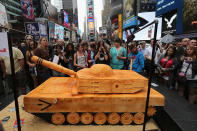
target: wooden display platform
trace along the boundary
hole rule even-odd
[[[74,126],[68,125],[56,125],[48,123],[40,118],[37,117],[31,114],[24,111],[22,107],[23,107],[23,97],[25,96],[20,96],[19,99],[20,115],[21,119],[24,119],[24,124],[22,127],[22,131],[64,131],[102,131],[100,130],[107,131],[142,131],[142,125],[137,125],[119,126],[120,125],[110,126],[108,125],[100,126],[86,125],[88,126],[82,125],[78,125]],[[15,120],[16,120],[16,112],[10,112],[10,108],[11,110],[14,106],[14,102],[11,103],[11,104],[2,110],[0,112],[0,116],[1,120],[6,117],[10,116],[10,119],[3,125],[5,130],[6,131],[17,131],[17,128],[13,128]],[[157,125],[153,120],[151,120],[147,123],[146,130],[148,131],[152,130],[156,131],[160,131],[160,130]]]
[[[54,77],[49,79],[31,92],[24,97],[24,106],[26,111],[32,113],[44,113],[49,112],[47,113],[58,112],[134,112],[132,113],[139,112],[145,112],[145,107],[147,92],[147,88],[137,93],[133,94],[78,94],[74,92],[77,91],[75,84],[76,82],[76,78],[62,77]],[[165,102],[164,96],[158,92],[153,89],[151,89],[149,106],[158,107],[163,107]]]

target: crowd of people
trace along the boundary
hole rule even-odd
[[[31,57],[34,55],[46,60],[51,61],[57,64],[72,70],[76,71],[80,70],[84,68],[89,68],[95,64],[105,64],[109,65],[113,69],[119,69],[132,70],[138,73],[146,76],[150,73],[153,45],[153,38],[148,45],[146,41],[134,42],[130,41],[129,44],[128,49],[126,48],[126,44],[119,39],[116,39],[112,42],[107,42],[103,39],[97,42],[94,41],[86,42],[83,40],[77,44],[69,43],[65,43],[64,40],[58,39],[59,40],[52,39],[50,43],[48,41],[46,37],[41,37],[38,43],[34,41],[32,36],[27,35],[24,42],[21,42],[19,46],[13,46],[13,54],[15,66],[16,80],[16,85],[19,94],[27,94],[27,87],[32,90],[49,78],[53,76],[58,77],[67,77],[67,75],[57,71],[51,70],[41,65],[37,65],[31,61]],[[163,43],[157,42],[156,47],[154,63],[155,70],[155,74],[169,89],[173,89],[178,90],[178,94],[188,99],[190,103],[194,103],[196,93],[194,92],[197,87],[197,44],[197,40],[185,38],[180,41],[168,43]],[[9,58],[3,57],[0,56],[1,67],[0,70],[1,73],[0,78],[0,87],[3,87],[2,80],[5,80],[7,84],[6,85],[12,89],[13,87],[11,80],[12,80],[11,73],[10,62]]]

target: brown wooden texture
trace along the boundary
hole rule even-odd
[[[114,113],[110,113],[107,119],[108,123],[112,125],[119,123],[120,119],[120,115],[118,113],[112,112]]]
[[[107,120],[107,117],[105,113],[96,113],[94,117],[94,122],[99,125],[103,125]]]
[[[154,116],[157,111],[155,107],[149,107],[148,110],[147,114],[149,117]]]
[[[53,70],[55,70],[62,73],[66,74],[70,76],[76,76],[76,72],[74,72],[74,71],[61,66],[54,63],[40,58],[36,56],[32,56],[31,61],[37,64],[40,64]]]
[[[103,68],[103,70],[96,71],[92,71],[91,67],[90,69],[84,69],[77,72],[77,82],[78,92],[81,93],[135,93],[143,89],[148,86],[148,79],[145,78],[133,71],[129,70],[111,70]],[[108,75],[99,75],[99,74],[103,74],[103,72]],[[96,72],[98,73],[97,75],[92,73],[92,72]],[[111,72],[108,74],[106,72],[106,71]],[[100,67],[99,65],[98,68]]]
[[[147,88],[135,94],[82,94],[74,95],[72,94],[73,90],[72,88],[77,88],[77,87],[73,85],[77,82],[75,78],[67,78],[61,77],[63,78],[53,77],[55,78],[51,78],[32,91],[24,97],[24,108],[27,112],[36,113],[41,113],[48,112],[48,113],[55,112],[145,112],[145,107],[147,91]],[[159,93],[153,89],[151,89],[150,94],[150,99],[149,106],[164,106],[164,96]]]
[[[79,123],[80,119],[80,117],[78,113],[74,112],[73,113],[69,113],[67,116],[67,119],[68,123],[72,124],[76,124]]]
[[[133,119],[133,115],[130,113],[123,113],[121,116],[120,120],[123,125],[130,125],[132,123]]]
[[[24,119],[24,123],[22,127],[22,131],[142,131],[142,125],[129,125],[125,126],[119,125],[114,126],[108,125],[103,126],[91,125],[83,126],[85,125],[57,125],[49,123],[43,119],[42,119],[23,110],[23,95],[19,96],[21,97],[18,97],[19,106],[20,114],[21,119]],[[11,112],[10,109],[15,107],[14,101],[13,101],[6,107],[0,111],[0,116],[1,120],[2,120],[7,117],[10,116],[10,119],[6,122],[3,124],[5,131],[18,131],[17,128],[14,128],[14,123],[16,120],[16,112]],[[159,130],[159,128],[156,123],[153,119],[151,119],[147,122],[146,126],[146,130]]]
[[[132,70],[133,59],[131,59],[130,62],[130,70]]]
[[[69,69],[63,67],[54,63],[40,58],[36,56],[34,56],[30,59],[37,64],[40,64],[53,70],[67,74],[73,77],[77,77],[77,91],[80,93],[134,93],[139,91],[148,86],[148,81],[147,79],[132,71],[124,70],[113,70],[110,66],[102,64],[96,64],[94,65],[90,68],[83,69],[77,72],[77,73]]]
[[[135,114],[133,120],[134,118],[134,123],[137,124],[143,124],[144,120],[144,113],[141,113],[139,112]]]
[[[93,121],[93,115],[90,113],[83,113],[81,116],[81,122],[84,124],[91,124]]]
[[[65,121],[65,116],[61,113],[54,113],[52,116],[51,120],[53,124],[60,125],[62,125]]]

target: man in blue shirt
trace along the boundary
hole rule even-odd
[[[142,70],[144,67],[144,57],[142,53],[143,52],[138,51],[137,48],[137,47],[135,43],[132,43],[129,48],[131,53],[127,55],[129,56],[128,57],[129,63],[132,59],[132,70],[138,73],[142,72]],[[130,63],[128,68],[129,70],[130,68]]]

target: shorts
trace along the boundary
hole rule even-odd
[[[15,76],[15,87],[25,87],[25,85],[26,77],[24,76],[26,76],[24,71],[20,71],[16,73]],[[6,75],[6,81],[9,87],[13,89],[14,88],[13,83],[12,75]]]

